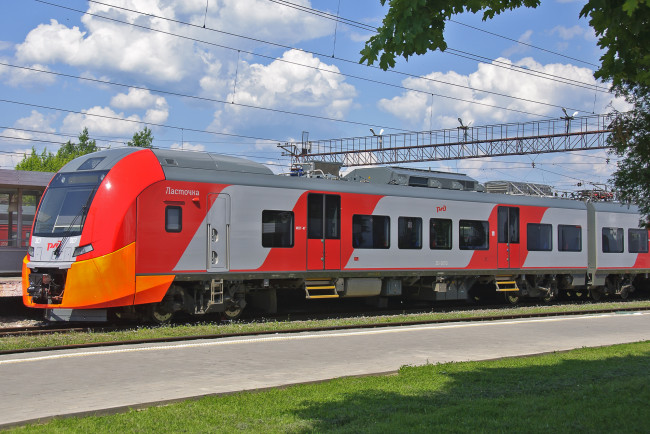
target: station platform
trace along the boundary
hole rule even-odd
[[[13,277],[6,277],[0,276],[0,298],[5,297],[22,297],[21,276]]]

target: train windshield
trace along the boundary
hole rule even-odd
[[[58,173],[54,178],[46,191],[36,217],[33,235],[42,237],[57,236],[75,236],[81,234],[87,213],[96,191],[108,171],[98,171],[96,172],[72,173]]]

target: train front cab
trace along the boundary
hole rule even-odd
[[[98,152],[75,159],[62,168],[54,177],[44,195],[36,215],[29,251],[23,262],[23,303],[29,307],[46,309],[46,318],[66,320],[105,319],[108,308],[133,304],[137,290],[148,291],[147,285],[136,288],[135,269],[136,235],[136,198],[145,187],[165,178],[153,152],[137,148],[125,148]]]

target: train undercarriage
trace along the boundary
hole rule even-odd
[[[548,302],[561,298],[579,300],[588,298],[597,301],[607,296],[615,296],[625,299],[638,288],[648,286],[648,276],[644,274],[575,275],[569,274],[535,274],[431,276],[413,275],[409,276],[373,277],[327,277],[321,278],[305,277],[231,280],[215,279],[201,281],[178,279],[169,289],[161,302],[113,309],[72,309],[65,313],[55,307],[62,302],[65,286],[65,272],[44,269],[31,274],[28,292],[34,302],[51,305],[46,311],[46,319],[52,320],[89,321],[121,319],[162,324],[179,315],[196,316],[216,314],[227,320],[237,319],[248,306],[261,313],[274,314],[278,309],[278,295],[290,291],[303,294],[306,299],[341,298],[356,298],[365,297],[378,307],[385,307],[390,299],[414,300],[434,303],[452,300],[473,303],[488,301],[515,304],[525,300],[540,300]]]

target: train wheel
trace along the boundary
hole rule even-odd
[[[173,311],[171,311],[166,303],[154,303],[149,305],[145,311],[145,317],[146,321],[161,325],[169,323],[173,316]]]
[[[626,288],[623,288],[620,293],[619,296],[624,300],[628,298],[629,296],[630,291]]]
[[[594,301],[599,301],[602,299],[603,295],[603,294],[601,291],[592,289],[589,292],[589,294],[590,298]]]
[[[550,292],[541,298],[546,303],[550,303],[556,299],[556,294]]]
[[[244,309],[238,306],[230,306],[230,307],[223,311],[223,319],[226,320],[230,320],[230,321],[238,319],[241,315]]]
[[[518,294],[506,293],[505,295],[506,301],[510,304],[514,305],[518,304],[520,300],[520,296]]]

